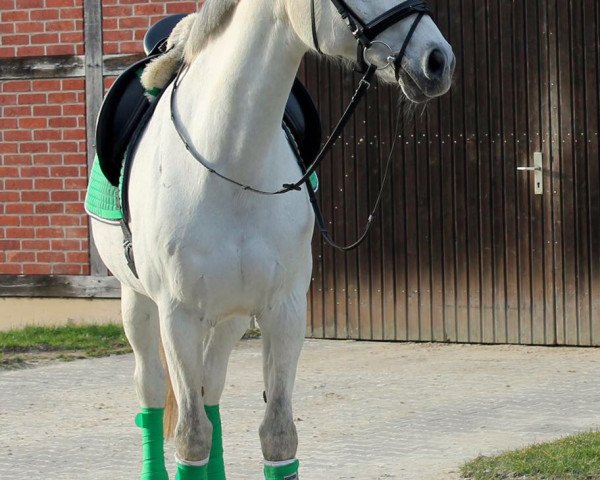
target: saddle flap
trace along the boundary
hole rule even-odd
[[[307,166],[315,159],[321,147],[322,133],[321,123],[319,114],[312,98],[304,85],[296,78],[289,96],[284,113],[284,120],[294,137],[299,147],[300,153],[304,162]]]
[[[140,81],[139,77],[144,68],[156,55],[141,60],[137,62],[122,73],[117,79],[109,90],[102,104],[96,126],[96,150],[99,158],[101,170],[112,185],[118,186],[122,160],[132,135],[144,114],[152,104],[145,95],[145,91]]]

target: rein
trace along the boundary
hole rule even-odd
[[[353,250],[364,242],[372,226],[376,212],[379,207],[389,172],[399,127],[400,112],[396,121],[394,137],[379,192],[363,233],[355,242],[347,246],[338,245],[333,239],[326,226],[324,218],[309,180],[312,175],[333,146],[370,87],[372,78],[379,67],[368,60],[368,51],[376,42],[387,46],[390,51],[387,64],[380,68],[386,68],[393,64],[397,79],[399,78],[402,59],[417,27],[424,15],[431,15],[430,11],[423,0],[408,0],[387,11],[369,23],[365,23],[347,4],[344,0],[331,0],[357,41],[357,59],[358,71],[363,74],[349,104],[332,132],[312,163],[305,169],[301,160],[299,163],[304,171],[302,177],[295,182],[283,184],[280,189],[273,191],[262,190],[243,183],[218,172],[202,158],[186,135],[175,113],[176,104],[175,99],[178,88],[187,69],[185,65],[180,68],[174,82],[170,97],[171,120],[177,133],[189,154],[211,173],[222,179],[247,191],[262,195],[279,195],[294,191],[300,191],[303,184],[308,188],[310,199],[321,234],[327,243],[338,250],[345,251]],[[410,29],[398,54],[394,55],[391,48],[383,42],[375,40],[375,37],[390,27],[413,14],[418,14]],[[316,49],[320,52],[315,14],[315,0],[311,0],[311,17],[313,41]],[[298,147],[295,143],[290,142],[296,156],[300,160]],[[290,138],[289,131],[286,126],[286,135]]]

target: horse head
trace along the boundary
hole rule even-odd
[[[424,2],[417,0],[400,1],[396,0],[304,0],[301,4],[296,0],[286,0],[288,17],[296,33],[309,48],[320,51],[326,55],[364,64],[372,64],[378,67],[377,75],[382,82],[399,84],[405,96],[412,102],[421,103],[446,93],[450,88],[455,65],[455,58],[451,47],[438,28]]]

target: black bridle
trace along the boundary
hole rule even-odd
[[[412,15],[418,14],[408,33],[399,52],[394,55],[389,46],[391,54],[389,58],[393,61],[397,79],[399,78],[402,59],[418,25],[425,15],[431,16],[431,11],[423,0],[407,0],[394,7],[367,23],[361,19],[354,9],[347,4],[345,0],[331,0],[340,15],[357,41],[357,67],[362,74],[367,70],[368,64],[366,57],[366,53],[373,44],[377,36],[399,22]],[[323,53],[319,45],[315,9],[315,0],[311,0],[311,18],[313,42],[316,49],[319,53]]]
[[[301,190],[302,185],[306,185],[320,231],[327,243],[338,250],[347,251],[357,248],[367,237],[379,206],[390,169],[394,148],[398,134],[400,113],[398,116],[392,146],[388,157],[380,190],[367,221],[364,231],[357,241],[347,246],[340,246],[332,238],[327,228],[309,180],[312,175],[335,143],[360,102],[370,87],[372,78],[379,67],[367,59],[367,51],[375,42],[382,43],[375,40],[378,35],[395,24],[412,15],[417,14],[399,52],[395,55],[390,47],[390,55],[386,67],[393,63],[398,80],[401,68],[401,63],[414,32],[424,15],[431,15],[430,11],[423,0],[407,0],[389,10],[368,23],[363,22],[358,14],[343,0],[331,0],[357,40],[358,50],[357,56],[358,70],[363,75],[355,92],[343,115],[313,162],[304,169],[297,146],[292,143],[292,148],[298,159],[303,171],[302,177],[294,183],[282,185],[280,189],[273,191],[265,191],[240,182],[217,171],[199,154],[183,130],[175,113],[175,96],[186,68],[184,63],[176,76],[171,93],[170,106],[172,122],[186,149],[199,163],[211,173],[222,179],[247,191],[262,195],[277,195]],[[315,0],[311,0],[311,15],[313,40],[317,50],[322,53],[319,46],[315,13]]]

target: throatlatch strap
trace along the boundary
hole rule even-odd
[[[205,406],[205,411],[213,427],[212,436],[212,443],[208,466],[208,480],[226,480],[225,469],[223,455],[222,429],[219,405],[213,406]]]
[[[177,472],[175,480],[208,480],[208,465],[199,466],[185,465],[177,463]]]
[[[142,411],[136,416],[135,421],[136,425],[142,429],[143,449],[143,463],[141,475],[141,480],[168,480],[168,475],[165,468],[164,455],[163,417],[164,409],[160,408],[142,408]]]
[[[293,463],[286,465],[280,466],[276,466],[264,465],[264,472],[265,480],[298,480],[299,461],[295,460]]]

